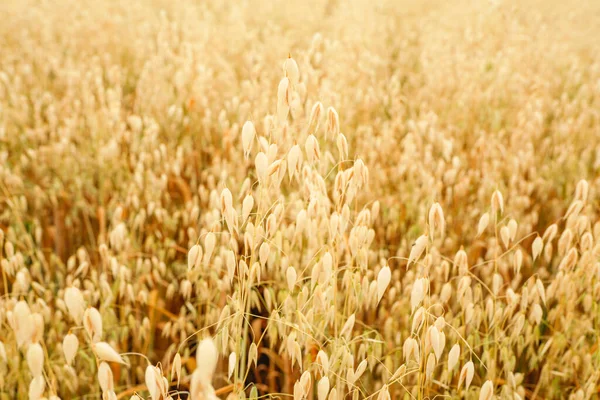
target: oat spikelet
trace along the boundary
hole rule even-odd
[[[116,352],[112,346],[105,342],[97,342],[92,345],[92,348],[96,355],[99,360],[104,361],[113,362],[122,364],[126,364],[118,352]]]
[[[391,271],[389,266],[384,266],[379,272],[377,278],[377,303],[380,302],[390,282],[391,278]]]
[[[74,359],[78,349],[79,345],[79,341],[76,335],[70,333],[65,336],[63,340],[63,350],[67,365],[71,365]]]

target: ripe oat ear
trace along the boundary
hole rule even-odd
[[[411,262],[415,262],[419,259],[426,248],[428,241],[428,235],[425,234],[420,236],[415,242],[411,249],[410,254],[408,260],[407,267],[410,266]]]
[[[579,181],[576,187],[575,198],[576,201],[580,201],[584,204],[587,200],[589,191],[589,185],[587,181],[586,180],[583,180]]]
[[[321,102],[316,101],[312,107],[308,122],[307,130],[308,134],[316,135],[319,128],[321,117],[324,112],[324,108]]]
[[[333,138],[337,137],[340,132],[340,128],[339,117],[337,111],[332,107],[328,107],[327,112],[327,136]]]
[[[171,379],[172,381],[174,377],[176,377],[177,387],[179,387],[180,382],[182,374],[182,364],[181,357],[180,353],[177,353],[174,358],[172,365],[171,372]]]
[[[102,339],[103,333],[102,317],[97,309],[93,307],[89,307],[84,313],[83,320],[83,324],[85,329],[88,336],[94,343],[98,342]]]
[[[326,400],[329,393],[330,383],[330,382],[327,376],[323,376],[319,381],[317,385],[317,399],[320,400]]]
[[[493,384],[491,380],[487,380],[482,386],[480,391],[479,400],[490,400],[493,398],[494,394]]]
[[[300,77],[299,67],[295,60],[289,55],[285,61],[283,67],[285,76],[289,79],[290,84],[294,87],[298,85]]]
[[[118,352],[109,344],[105,342],[97,342],[92,345],[92,348],[98,360],[103,361],[113,362],[122,364],[126,364]]]
[[[44,377],[43,376],[39,376],[32,379],[29,386],[29,398],[32,399],[37,399],[41,398],[46,386]]]
[[[231,378],[235,370],[237,361],[237,357],[235,352],[231,352],[233,353],[230,353],[228,361],[228,378]]]
[[[295,284],[296,286],[297,277],[297,273],[295,269],[295,268],[291,266],[287,268],[286,275],[288,289],[291,293],[294,289]]]
[[[391,280],[391,271],[389,266],[385,266],[379,271],[377,278],[377,303],[380,302]]]
[[[463,367],[460,373],[459,378],[458,388],[460,389],[460,386],[461,388],[463,381],[465,384],[465,390],[468,390],[472,381],[474,374],[474,365],[472,361],[468,361]]]
[[[74,287],[70,287],[65,290],[65,296],[64,300],[70,315],[77,324],[81,323],[85,309],[85,301],[81,292],[78,288]]]
[[[42,348],[40,344],[36,343],[29,345],[26,356],[28,366],[32,376],[35,378],[41,377],[43,369],[44,361],[44,353]]]
[[[504,212],[504,199],[502,194],[500,191],[496,190],[492,195],[491,200],[491,208],[493,213],[496,214],[498,213],[503,214]]]
[[[114,390],[114,385],[113,374],[111,369],[109,365],[105,362],[101,362],[98,368],[98,381],[100,385],[102,392],[106,392]]]
[[[452,371],[458,363],[458,362],[460,355],[460,346],[459,344],[455,344],[451,349],[448,355],[448,371]]]
[[[196,370],[202,378],[211,381],[213,375],[214,375],[218,360],[218,351],[214,342],[212,338],[206,338],[200,342],[196,351],[196,363],[197,367]]]
[[[203,251],[201,246],[197,244],[196,244],[192,246],[188,252],[188,260],[187,258],[188,271],[191,271],[199,267],[201,263],[203,256]]]
[[[307,137],[305,144],[305,149],[307,160],[311,163],[315,161],[319,161],[321,157],[321,153],[319,144],[317,138],[312,134]]]
[[[280,82],[278,86],[277,97],[277,120],[280,127],[285,124],[290,108],[290,102],[292,90],[294,90],[290,86],[290,81],[288,77],[284,77]]]
[[[478,224],[477,232],[477,236],[481,236],[487,227],[489,223],[489,215],[488,213],[484,213],[480,218]]]
[[[257,176],[260,184],[264,184],[267,176],[268,164],[268,159],[265,153],[261,152],[259,152],[256,157],[255,160],[255,167]]]
[[[532,244],[532,257],[534,261],[535,261],[540,254],[543,248],[543,239],[538,236],[534,240]]]

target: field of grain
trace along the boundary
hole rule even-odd
[[[222,399],[369,400],[426,399],[599,399],[600,386],[600,2],[441,0],[272,0],[209,1],[199,0],[2,0],[0,8],[0,399],[207,400]]]

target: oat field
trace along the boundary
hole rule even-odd
[[[228,1],[182,0],[1,0],[0,11],[0,399],[151,400],[277,399],[288,400],[561,399],[600,399],[600,1],[486,0],[250,0]]]

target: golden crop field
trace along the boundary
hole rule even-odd
[[[236,0],[1,0],[0,9],[0,400],[150,399],[154,400],[275,399],[289,400],[600,399],[600,1],[472,0]]]

